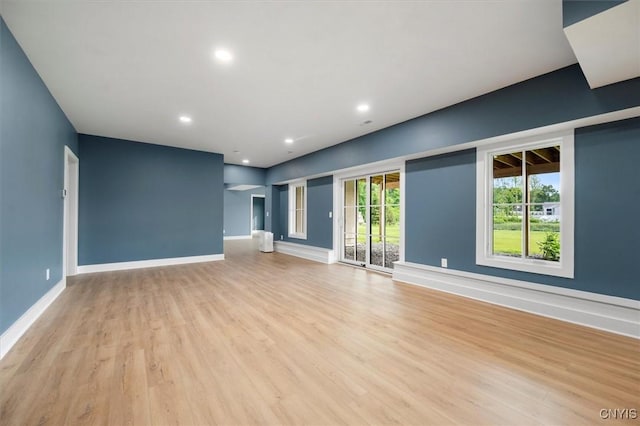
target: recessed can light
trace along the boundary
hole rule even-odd
[[[229,51],[225,49],[216,49],[214,53],[215,58],[222,62],[223,62],[227,63],[232,61],[233,57],[233,56],[230,51]]]
[[[192,118],[188,116],[184,115],[183,115],[179,117],[179,120],[181,123],[188,124],[192,122]]]
[[[251,162],[247,159],[243,159],[242,162],[244,164],[248,164]]]
[[[356,107],[357,111],[361,112],[365,112],[369,110],[370,108],[368,104],[363,104],[365,103],[361,104],[360,104]]]
[[[291,144],[295,141],[291,138],[287,138],[283,141],[288,144]]]

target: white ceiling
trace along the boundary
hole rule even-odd
[[[25,52],[78,132],[222,153],[226,162],[240,164],[243,158],[250,158],[252,166],[266,167],[577,62],[563,32],[561,0],[377,2],[196,2],[28,1],[3,1],[2,15]],[[234,55],[233,63],[224,66],[211,58],[216,47],[230,48]],[[362,101],[371,105],[369,113],[358,113],[354,108]],[[191,125],[178,123],[181,113],[193,117]],[[282,141],[289,136],[297,140],[290,146]]]

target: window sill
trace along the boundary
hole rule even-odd
[[[504,256],[484,256],[476,258],[476,265],[485,266],[530,273],[568,278],[574,278],[574,274],[573,265],[566,262],[554,262],[542,260],[531,259],[511,258]]]
[[[306,240],[307,238],[305,234],[288,234],[289,239],[290,238]]]

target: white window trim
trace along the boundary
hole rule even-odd
[[[574,278],[574,131],[503,142],[484,146],[477,148],[476,181],[477,190],[476,194],[476,264],[481,265],[526,272],[570,278]],[[560,234],[561,254],[560,261],[556,262],[534,259],[511,258],[506,256],[494,255],[492,251],[492,203],[493,185],[492,156],[496,154],[516,150],[524,150],[546,145],[557,144],[561,146],[560,166],[561,174],[560,184],[561,202]]]
[[[298,239],[307,239],[307,203],[308,199],[307,182],[305,179],[304,181],[300,181],[289,183],[288,188],[289,195],[288,198],[288,237]],[[304,189],[304,214],[303,233],[295,233],[295,215],[296,207],[295,209],[296,202],[295,198],[296,194],[296,188],[303,187]]]

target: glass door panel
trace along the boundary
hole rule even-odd
[[[375,266],[384,267],[384,238],[380,235],[372,235],[369,240],[370,242],[370,259],[369,264]]]
[[[398,261],[399,259],[399,249],[400,245],[399,242],[399,238],[391,237],[387,237],[385,240],[384,254],[385,252],[384,260],[384,264],[385,268],[393,268],[393,262]]]
[[[344,261],[355,262],[362,264],[366,263],[367,209],[366,199],[367,191],[367,178],[361,178],[359,179],[351,179],[343,181],[343,205],[342,228],[342,258]]]
[[[343,181],[343,237],[342,260],[388,270],[393,268],[393,262],[399,260],[400,236],[400,172],[391,172],[384,174],[377,174]]]
[[[365,253],[366,249],[366,236],[368,231],[367,195],[367,178],[361,178],[356,180],[356,200],[357,206],[356,221],[357,225],[356,232],[358,236],[359,252]],[[361,259],[357,260],[365,261],[364,254],[363,254]]]
[[[367,257],[367,242],[368,224],[367,201],[367,178],[360,178],[356,180],[356,201],[357,205],[356,220],[357,226],[356,230],[357,234],[356,255],[356,261],[361,264],[365,264]]]
[[[351,234],[345,233],[343,241],[343,260],[355,261],[356,239],[355,234]]]

